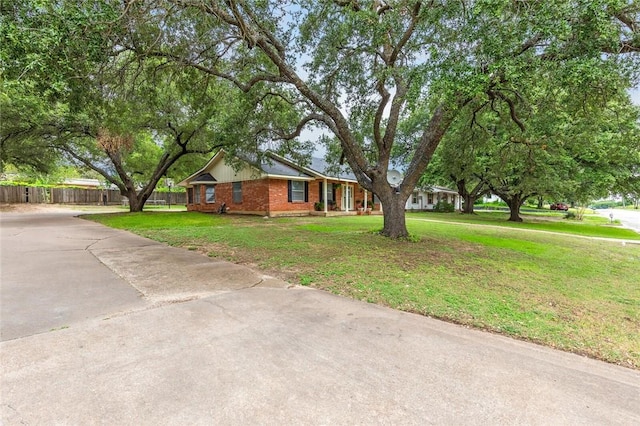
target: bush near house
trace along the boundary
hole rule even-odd
[[[445,201],[438,201],[434,207],[434,211],[436,212],[443,213],[449,213],[454,212],[455,209],[454,205]]]

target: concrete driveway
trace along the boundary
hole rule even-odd
[[[181,424],[640,424],[640,372],[418,316],[341,298],[316,290],[292,286],[252,270],[163,245],[73,217],[73,212],[54,211],[41,213],[1,213],[2,340],[0,354],[2,424],[104,424],[108,425]]]

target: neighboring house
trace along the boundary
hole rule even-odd
[[[273,153],[267,153],[265,161],[260,164],[247,160],[240,160],[240,167],[232,167],[239,161],[227,161],[228,154],[219,150],[204,167],[178,184],[187,189],[187,211],[219,212],[223,205],[232,213],[274,216],[348,214],[356,214],[364,199],[371,202],[373,194],[360,187],[352,173],[343,172],[339,173],[330,172],[327,164],[322,159],[314,158],[309,166],[304,167]],[[379,211],[379,202],[374,209]]]
[[[437,186],[430,186],[432,187],[416,188],[407,201],[405,207],[406,210],[433,210],[438,202],[441,201],[446,202],[453,205],[455,210],[461,210],[462,206],[461,198],[457,192],[449,188]]]
[[[118,187],[116,185],[96,179],[84,178],[67,178],[59,185],[79,188],[90,189],[103,189],[118,190]]]
[[[498,196],[492,193],[489,193],[483,197],[483,203],[489,203],[498,202],[502,201]]]

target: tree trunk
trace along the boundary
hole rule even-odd
[[[454,175],[450,176],[456,181],[456,185],[458,190],[458,194],[463,198],[462,214],[474,214],[474,205],[477,200],[489,192],[484,182],[480,179],[472,190],[470,192],[467,188],[467,179],[456,179]]]
[[[407,238],[409,235],[406,225],[405,216],[405,209],[406,199],[401,194],[393,192],[387,196],[379,197],[383,208],[384,226],[381,234],[387,237],[396,239],[401,238]]]
[[[510,216],[508,221],[519,222],[523,221],[519,214],[520,208],[522,204],[520,197],[515,196],[505,201],[506,201],[509,207],[510,211]]]
[[[139,212],[143,211],[144,206],[149,196],[142,192],[139,194],[134,190],[130,189],[125,195],[129,200],[129,212]]]
[[[466,179],[456,180],[456,185],[458,190],[458,194],[463,198],[462,213],[464,214],[474,214],[474,207],[475,199],[472,193],[467,190],[466,185]]]
[[[468,193],[463,196],[463,200],[462,213],[465,214],[474,214],[474,205],[476,198],[477,197],[475,197],[469,193]]]
[[[131,193],[131,191],[128,195],[129,203],[129,211],[132,212],[139,212],[143,211],[144,203],[139,200],[136,193],[135,192]]]
[[[538,200],[537,209],[543,209],[543,196],[538,196],[537,202]]]

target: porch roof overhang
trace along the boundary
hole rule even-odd
[[[299,176],[283,175],[269,174],[265,174],[265,178],[266,177],[273,179],[289,180],[308,181],[314,181],[316,177],[308,176]]]
[[[425,186],[427,187],[416,188],[415,187],[414,192],[424,192],[439,193],[458,194],[458,192],[454,190],[445,187],[435,186]]]

